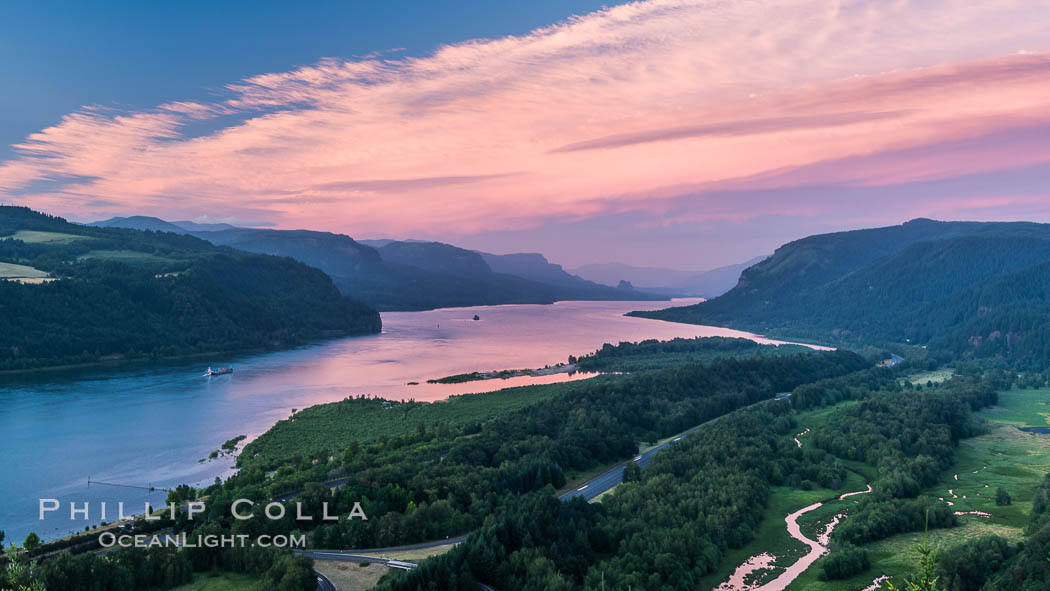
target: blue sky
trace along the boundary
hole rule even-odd
[[[408,0],[284,2],[260,1],[83,1],[13,0],[0,3],[0,78],[12,84],[0,97],[0,160],[11,155],[10,145],[22,141],[28,134],[58,123],[62,116],[84,105],[99,104],[144,109],[169,100],[203,100],[230,82],[256,74],[284,71],[328,57],[350,58],[398,48],[396,55],[426,55],[440,45],[469,39],[521,34],[578,13],[587,13],[611,3],[581,0],[539,0],[500,2],[472,0]]]

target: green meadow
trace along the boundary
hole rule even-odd
[[[11,263],[0,262],[0,279],[33,279],[44,278],[48,276],[46,272],[33,267]]]
[[[20,230],[11,235],[4,237],[19,240],[28,244],[32,243],[65,244],[80,240],[88,239],[89,237],[65,233],[28,230]]]
[[[191,582],[171,589],[171,591],[255,591],[262,588],[259,580],[244,574],[234,573],[197,573]]]
[[[924,494],[952,502],[956,511],[981,511],[992,516],[960,515],[958,527],[932,530],[928,534],[931,545],[945,548],[980,536],[995,535],[1019,542],[1030,510],[1035,487],[1050,470],[1050,435],[1031,434],[1019,430],[1017,426],[1046,426],[1050,390],[1038,390],[1013,390],[1001,393],[998,406],[981,411],[978,415],[988,426],[988,433],[960,442],[953,468],[945,473],[937,484],[925,490]],[[862,574],[841,581],[821,582],[816,578],[820,568],[819,561],[790,586],[788,590],[853,591],[867,587],[879,575],[897,576],[914,573],[916,557],[914,548],[923,538],[922,532],[894,536],[865,546],[873,566]],[[995,505],[995,490],[1003,487],[1013,499],[1010,506]],[[828,411],[813,413],[818,417]]]
[[[925,385],[930,382],[937,384],[945,381],[951,378],[955,373],[950,369],[938,369],[936,370],[921,372],[910,376],[906,379],[913,384],[918,384]]]
[[[999,405],[982,413],[982,417],[993,423],[1014,425],[1024,427],[1050,427],[1050,389],[1033,389],[1031,390],[1012,390],[1001,394]]]
[[[166,263],[175,262],[175,259],[159,256],[149,253],[130,250],[92,250],[87,253],[79,257],[79,259],[94,259],[113,260],[118,262],[147,264],[152,263]]]

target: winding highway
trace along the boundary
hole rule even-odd
[[[687,436],[698,431],[704,426],[722,418],[721,416],[683,432],[631,459],[620,463],[585,482],[577,488],[559,495],[560,500],[570,500],[579,496],[588,502],[623,482],[624,467],[630,462],[634,462],[642,469],[646,468],[657,453]],[[297,550],[296,553],[308,556],[316,560],[329,560],[349,562],[366,562],[407,570],[416,566],[416,563],[369,556],[375,554],[432,548],[459,543],[467,539],[469,533],[458,537],[403,546],[368,549],[344,550]],[[754,406],[775,401],[787,400],[791,394],[780,394],[773,398],[764,400],[748,406]],[[335,587],[322,587],[322,575],[318,572],[318,591],[336,591]],[[348,482],[348,477],[328,482],[329,486],[339,486]],[[479,588],[489,591],[496,591],[480,582]],[[294,493],[278,500],[286,500],[298,495]],[[332,582],[325,580],[329,586]]]
[[[337,589],[333,583],[328,579],[328,577],[316,570],[314,571],[317,581],[317,587],[318,591],[337,591]]]
[[[676,436],[672,439],[641,454],[630,460],[618,464],[607,471],[587,481],[577,489],[559,495],[560,500],[569,500],[576,497],[581,497],[585,500],[589,501],[605,492],[610,490],[622,482],[625,468],[628,462],[633,462],[643,469],[647,467],[655,454],[693,432],[697,431],[701,427],[695,427]]]
[[[558,497],[563,500],[571,499],[579,496],[589,501],[620,484],[623,480],[624,470],[628,462],[635,462],[642,470],[649,465],[653,456],[670,445],[693,433],[697,432],[704,426],[721,419],[723,415],[683,432],[628,461],[622,462],[605,472],[587,481],[577,489],[562,494]],[[789,400],[790,393],[777,394],[774,398],[760,401],[745,408],[776,401]]]

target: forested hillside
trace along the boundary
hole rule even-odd
[[[420,310],[444,307],[530,303],[545,304],[560,300],[641,300],[666,299],[665,296],[599,285],[569,274],[537,254],[490,255],[438,242],[382,240],[358,242],[347,235],[307,230],[277,230],[194,224],[190,222],[171,223],[148,216],[131,216],[96,222],[92,226],[118,227],[187,233],[217,245],[222,245],[249,252],[290,257],[324,271],[344,294],[381,310]]]
[[[380,316],[370,307],[342,296],[324,273],[290,259],[244,253],[222,248],[191,236],[162,232],[80,226],[23,208],[5,207],[0,208],[0,269],[6,269],[8,279],[0,281],[0,369],[17,369],[114,359],[179,356],[201,353],[289,346],[326,335],[371,333],[380,330]],[[32,269],[36,277],[25,279],[17,275],[29,274],[21,269]]]
[[[732,326],[774,334],[821,339],[841,343],[923,343],[952,356],[1007,357],[1026,365],[1045,352],[1050,325],[1044,320],[1050,307],[1050,277],[1045,266],[1050,260],[1050,224],[1015,223],[938,222],[917,219],[901,226],[814,236],[784,245],[773,256],[743,272],[739,284],[725,295],[693,306],[635,313],[640,316],[683,322]]]
[[[970,409],[995,403],[995,390],[990,382],[969,376],[920,395],[900,392],[891,371],[879,368],[831,378],[809,386],[818,390],[847,388],[861,403],[830,408],[827,424],[842,427],[821,439],[828,447],[800,448],[792,438],[798,427],[791,403],[761,405],[735,411],[691,434],[655,457],[647,469],[633,472],[615,492],[596,504],[533,496],[504,503],[465,543],[407,573],[384,581],[379,588],[388,591],[428,588],[469,590],[479,581],[507,590],[611,588],[678,589],[711,588],[703,585],[732,549],[743,548],[753,541],[773,489],[838,489],[848,476],[844,458],[873,461],[878,464],[878,478],[872,482],[872,490],[834,532],[837,550],[824,564],[838,562],[852,545],[924,528],[928,509],[930,527],[952,527],[957,518],[949,507],[917,492],[951,462],[957,441],[978,430]],[[819,397],[831,405],[838,396]]]

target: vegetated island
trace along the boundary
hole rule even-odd
[[[549,365],[539,369],[518,369],[496,370],[484,372],[474,372],[457,374],[436,379],[426,380],[431,384],[451,384],[494,379],[504,379],[528,376],[533,377],[551,375],[562,373],[575,373],[579,369],[575,363],[560,363],[553,366]]]

